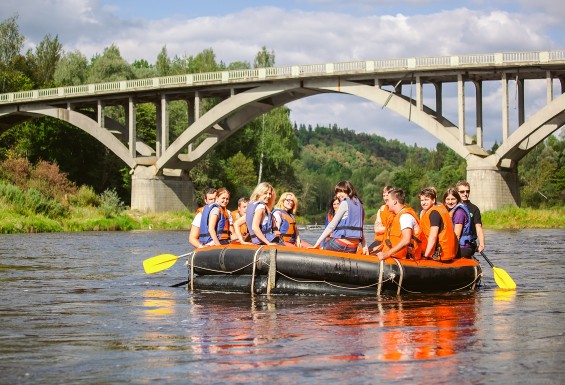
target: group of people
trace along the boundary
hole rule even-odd
[[[313,246],[301,241],[295,216],[298,204],[296,196],[291,192],[283,193],[275,206],[276,192],[272,185],[265,182],[258,184],[249,198],[239,198],[237,210],[230,212],[227,208],[231,194],[224,188],[207,190],[205,194],[205,205],[197,210],[190,232],[189,241],[195,248],[226,244],[237,240],[241,244],[274,245],[285,245],[375,255],[381,260],[391,258],[433,259],[446,262],[460,257],[469,258],[477,251],[481,252],[485,246],[480,210],[469,201],[470,187],[468,182],[461,181],[444,193],[442,202],[438,202],[436,189],[432,187],[424,188],[419,194],[421,209],[419,214],[405,203],[406,197],[402,189],[386,186],[382,193],[384,203],[378,210],[374,226],[375,240],[368,246],[363,230],[365,213],[363,204],[354,187],[349,181],[341,181],[334,187],[334,195],[326,217],[326,227]]]
[[[196,248],[208,246],[227,244],[235,240],[243,244],[253,244],[274,245],[281,244],[302,247],[302,243],[296,222],[295,215],[297,208],[297,197],[291,192],[286,192],[282,194],[277,204],[273,205],[276,199],[275,189],[268,183],[265,182],[258,184],[249,198],[243,197],[238,200],[238,208],[232,212],[226,209],[230,198],[230,192],[224,188],[207,190],[205,194],[205,205],[198,209],[192,223],[188,242]]]
[[[476,251],[483,252],[485,245],[480,209],[469,200],[470,186],[467,181],[458,181],[455,188],[450,188],[444,193],[442,202],[437,201],[437,191],[432,187],[422,189],[419,194],[421,209],[419,214],[405,204],[405,194],[401,189],[397,189],[387,186],[383,189],[383,199],[385,203],[378,210],[375,223],[375,241],[369,246],[372,253],[376,252],[380,260],[392,257],[398,258],[431,259],[447,262],[456,258],[471,258]]]

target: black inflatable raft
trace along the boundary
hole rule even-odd
[[[279,246],[232,245],[198,248],[188,261],[189,287],[193,289],[264,294],[304,294],[365,295],[385,293],[426,293],[474,290],[483,275],[480,265],[476,259],[458,259],[448,263],[429,260],[418,261],[389,259],[380,262],[377,257],[313,249]]]

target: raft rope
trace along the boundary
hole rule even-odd
[[[252,296],[254,293],[254,285],[256,268],[257,256],[264,246],[265,245],[261,245],[256,251],[254,254],[253,260],[252,264],[253,264],[252,272],[251,289],[250,287],[251,293]]]

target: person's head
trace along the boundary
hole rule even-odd
[[[456,205],[461,202],[461,198],[458,192],[455,188],[448,188],[446,192],[444,193],[443,198],[443,203],[450,211]]]
[[[238,201],[238,211],[241,216],[245,215],[248,203],[249,203],[249,198],[245,197],[241,197]]]
[[[470,190],[470,184],[466,181],[458,181],[456,185],[456,188],[460,196],[461,200],[461,201],[466,202],[469,200]]]
[[[328,212],[332,214],[333,216],[338,209],[340,204],[340,200],[335,195],[333,196],[328,209]]]
[[[263,182],[257,185],[250,197],[250,202],[261,202],[265,203],[268,207],[272,208],[276,198],[276,194],[275,190],[272,185],[266,182]]]
[[[394,187],[388,185],[384,187],[382,193],[383,200],[386,204],[386,202],[388,198],[388,194],[393,188]]]
[[[340,201],[341,201],[348,197],[351,198],[356,197],[361,203],[361,200],[357,194],[357,193],[353,185],[348,181],[341,181],[335,186],[334,190],[335,194]]]
[[[217,190],[214,188],[210,188],[206,190],[204,196],[204,204],[206,205],[215,202],[215,201],[217,194]]]
[[[284,192],[281,196],[278,202],[275,207],[282,210],[286,211],[294,215],[296,213],[297,207],[297,199],[295,196],[292,192]]]
[[[431,207],[435,205],[437,198],[437,196],[436,189],[432,187],[428,187],[423,189],[422,189],[419,194],[420,203],[423,210],[426,211],[430,209]]]
[[[222,187],[223,188],[221,188],[217,190],[215,202],[219,204],[220,206],[225,208],[229,202],[230,197],[230,193],[227,189]]]
[[[399,212],[404,206],[405,202],[405,194],[403,190],[399,188],[394,188],[388,192],[388,200],[386,203],[390,211],[394,212],[395,214]]]

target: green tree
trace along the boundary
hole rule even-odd
[[[172,70],[172,64],[167,52],[166,46],[163,46],[163,47],[159,54],[158,54],[155,66],[156,70],[157,76],[167,76],[171,74]]]
[[[59,41],[57,35],[53,38],[48,34],[43,39],[36,48],[34,54],[28,53],[28,60],[31,64],[35,81],[38,87],[49,87],[53,86],[54,78],[54,73],[63,53],[63,49],[62,45]]]
[[[88,60],[80,51],[76,50],[75,51],[69,52],[62,56],[56,66],[53,76],[56,85],[61,86],[79,85],[84,84],[87,77],[88,65]]]
[[[88,83],[92,83],[109,82],[123,80],[128,80],[134,78],[131,66],[121,56],[119,49],[116,45],[113,44],[109,47],[105,48],[103,54],[95,56],[92,60],[92,64],[89,68],[87,79]]]

